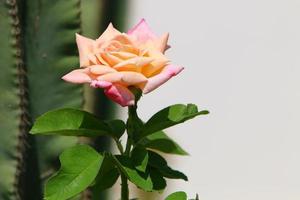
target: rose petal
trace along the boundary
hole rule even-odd
[[[122,81],[124,83],[128,85],[136,85],[146,83],[148,80],[145,76],[139,73],[133,72],[118,72],[123,74]]]
[[[96,54],[97,59],[99,60],[100,64],[108,66],[110,66],[110,64],[105,61],[101,54],[102,53],[97,53],[99,54]]]
[[[143,89],[143,93],[146,94],[152,91],[157,88],[161,85],[168,81],[169,79],[181,72],[184,68],[182,67],[171,65],[167,65],[162,71],[162,72],[157,75],[152,77],[148,79],[148,81]]]
[[[89,67],[91,73],[98,75],[101,75],[109,73],[117,72],[116,70],[110,67],[103,65],[94,65]]]
[[[114,37],[122,33],[120,32],[116,29],[113,26],[111,22],[106,29],[102,34],[96,41],[99,48],[105,41],[111,40]]]
[[[120,50],[120,51],[134,53],[132,54],[139,55],[140,51],[139,48],[135,47],[137,46],[129,45],[123,45],[123,46]]]
[[[146,42],[148,40],[153,40],[157,38],[157,36],[153,33],[148,25],[145,20],[146,19],[141,19],[141,21],[135,26],[126,33],[131,36],[135,36],[138,41],[142,42]]]
[[[119,63],[112,67],[114,68],[120,71],[120,70],[125,71],[123,70],[134,71],[141,72],[142,67],[149,64],[154,60],[153,58],[145,57],[137,57],[133,58],[123,61]]]
[[[103,52],[105,53],[101,53],[101,57],[103,58],[105,62],[109,64],[111,66],[113,66],[123,61],[123,60],[118,57],[113,55],[108,52]]]
[[[99,52],[100,52],[107,51],[105,52],[114,51],[118,51],[121,47],[122,49],[123,44],[121,42],[114,40],[110,40],[106,41],[102,44]]]
[[[124,107],[134,105],[135,101],[135,98],[131,91],[125,87],[117,84],[113,85],[104,91],[107,96],[107,97]]]
[[[122,33],[120,34],[119,34],[113,37],[112,39],[113,41],[117,41],[124,45],[131,45],[134,43],[130,40],[132,39],[127,35],[128,34]]]
[[[92,78],[87,74],[88,70],[87,68],[83,69],[80,69],[74,70],[67,74],[62,77],[62,79],[68,82],[79,84],[82,83],[90,83],[92,80]]]
[[[113,83],[118,83],[126,86],[142,84],[146,82],[147,82],[147,78],[141,74],[140,73],[132,72],[117,72],[113,73],[109,73],[98,77],[97,80],[101,81],[105,81]]]
[[[93,80],[90,85],[91,87],[98,88],[108,88],[112,86],[112,83],[105,81],[103,81]]]
[[[118,51],[116,52],[110,52],[111,54],[115,56],[124,60],[130,59],[136,57],[137,57],[137,55],[129,52]]]
[[[161,61],[162,60],[169,61],[163,53],[159,50],[153,46],[151,46],[149,45],[147,49],[147,52],[148,56],[153,58],[158,59]]]
[[[96,58],[97,57],[93,56],[94,50],[95,41],[91,39],[87,38],[76,33],[76,41],[79,53],[80,61],[80,66],[83,67],[90,65],[90,61],[95,64],[96,64]]]
[[[158,49],[163,53],[169,48],[168,42],[169,34],[170,33],[166,33],[164,34],[159,38],[155,41],[155,43]]]
[[[161,59],[157,59],[154,61],[149,65],[144,66],[142,69],[142,73],[147,77],[151,77],[155,75],[161,71],[163,67],[165,67],[169,61],[167,60]]]

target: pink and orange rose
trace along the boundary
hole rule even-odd
[[[80,69],[74,70],[62,77],[65,81],[73,83],[89,83],[91,87],[98,88],[103,88],[105,93],[109,98],[123,106],[127,106],[134,105],[135,101],[135,96],[128,88],[130,85],[141,89],[144,94],[149,93],[182,71],[183,67],[172,65],[163,53],[170,47],[167,45],[169,33],[158,36],[151,31],[144,19],[126,33],[122,33],[116,30],[111,23],[103,34],[99,38],[95,40],[90,39],[77,34],[76,39],[79,51],[80,63]]]

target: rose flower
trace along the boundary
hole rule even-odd
[[[169,60],[164,55],[165,50],[169,47],[167,43],[169,34],[167,33],[159,37],[154,34],[150,29],[143,18],[138,24],[126,33],[122,33],[116,30],[111,23],[104,32],[98,39],[94,40],[76,34],[76,40],[79,51],[80,63],[80,69],[74,70],[62,77],[63,80],[73,83],[89,83],[91,87],[104,89],[104,93],[111,99],[122,106],[130,106],[135,104],[135,95],[127,88],[133,86],[142,90],[144,94],[149,93],[183,70],[183,67],[171,65]]]

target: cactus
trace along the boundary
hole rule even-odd
[[[63,83],[60,78],[66,71],[78,65],[76,45],[74,42],[75,33],[80,31],[81,24],[80,17],[80,0],[61,1],[37,0],[26,0],[25,10],[30,11],[24,16],[25,54],[26,64],[28,73],[29,105],[31,118],[34,119],[39,115],[47,110],[60,107],[81,107],[82,103],[82,88]],[[70,140],[65,138],[59,137],[47,138],[37,137],[37,145],[41,168],[42,173],[51,170],[50,166],[57,155],[66,145],[60,145],[68,143],[70,146],[76,143],[75,139]]]
[[[26,92],[25,73],[22,55],[21,36],[20,38],[21,31],[18,6],[16,1],[8,1],[0,0],[0,25],[2,33],[0,39],[1,46],[0,51],[0,64],[1,68],[0,79],[1,80],[0,85],[1,94],[0,103],[1,114],[0,119],[1,139],[0,152],[0,177],[2,177],[0,183],[0,199],[20,199],[21,190],[18,188],[19,184],[18,180],[21,174],[21,166],[24,158],[25,136],[28,129],[27,101]]]
[[[111,111],[111,105],[101,95],[101,91],[91,90],[65,83],[59,79],[65,73],[78,66],[77,48],[75,42],[75,33],[79,32],[96,37],[110,21],[123,25],[123,12],[119,12],[120,8],[124,9],[124,2],[119,0],[110,1],[106,0],[100,1],[93,0],[89,1],[71,0],[66,1],[56,0],[0,0],[0,28],[1,32],[0,39],[0,66],[1,70],[0,77],[0,139],[0,199],[7,200],[23,199],[28,200],[42,199],[42,181],[40,177],[47,177],[57,165],[57,156],[65,148],[78,142],[76,138],[54,137],[50,138],[28,136],[28,131],[33,120],[39,115],[48,110],[61,107],[71,107],[76,108],[83,107],[87,110],[92,111],[98,110],[96,114],[105,118]],[[99,138],[91,142],[98,146],[108,143],[103,138]],[[101,108],[94,103],[96,97],[102,101]],[[87,15],[94,6],[94,17]],[[95,26],[90,26],[91,22],[95,23]]]

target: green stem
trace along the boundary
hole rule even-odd
[[[125,175],[123,174],[121,174],[121,200],[129,200],[129,192],[128,185],[128,181]]]
[[[125,150],[124,155],[129,156],[130,154],[131,147],[132,145],[132,141],[130,137],[128,137]]]
[[[125,152],[121,151],[120,151],[122,155],[129,156],[130,156],[131,148],[133,144],[134,146],[134,137],[137,133],[142,123],[137,114],[137,102],[139,99],[141,95],[141,91],[136,89],[132,88],[132,90],[136,97],[135,105],[131,106],[128,107],[128,118],[126,126],[127,132],[127,136],[128,136],[126,144]],[[127,177],[123,174],[121,174],[121,200],[129,200],[129,194],[128,181]]]
[[[135,142],[137,137],[140,133],[140,129],[141,130],[143,126],[143,122],[142,121],[137,114],[137,106],[135,103],[135,105],[128,107],[128,113],[129,117],[127,121],[127,130],[129,139],[131,139],[131,145],[134,145],[134,140]]]
[[[121,155],[125,154],[124,153],[123,147],[120,141],[116,138],[114,138],[115,141],[117,145],[117,147],[119,150]]]
[[[136,104],[132,106],[129,106],[128,109],[128,113],[127,128],[127,132],[128,136],[125,151],[125,155],[129,156],[130,154],[131,147],[133,143],[133,138],[136,131],[136,129],[135,124],[138,119],[136,111],[137,110],[137,106]]]
[[[121,200],[129,200],[129,195],[128,180],[126,176],[127,175],[124,175],[121,171]],[[129,156],[131,147],[131,144],[129,136],[128,135],[126,146],[125,152],[123,151],[123,147],[121,151],[119,147],[119,149],[121,153],[121,155],[124,155]],[[118,140],[117,144],[120,144]]]

